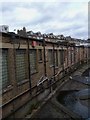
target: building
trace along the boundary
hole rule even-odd
[[[15,118],[16,117],[17,119],[17,116],[21,117],[25,115],[28,109],[33,105],[33,101],[38,102],[42,101],[42,100],[50,94],[51,90],[53,91],[57,86],[53,86],[53,84],[60,80],[67,74],[71,71],[72,71],[82,63],[87,61],[88,57],[87,55],[87,51],[88,47],[84,46],[76,46],[76,44],[71,43],[64,40],[60,41],[61,39],[62,38],[58,39],[59,41],[59,45],[56,38],[53,38],[46,34],[46,35],[45,39],[41,40],[43,39],[32,38],[26,37],[28,36],[22,36],[21,33],[25,34],[26,35],[26,31],[24,27],[24,29],[20,31],[19,32],[18,34],[10,33],[1,33],[0,36],[0,44],[3,43],[2,50],[2,57],[1,55],[2,61],[2,65],[3,69],[2,76],[2,88],[3,106],[2,104],[3,112],[3,118],[7,118],[10,115]],[[41,35],[39,32],[39,36]],[[55,37],[54,35],[51,36]],[[44,40],[47,39],[46,41]]]
[[[9,26],[7,25],[3,25],[1,26],[0,27],[0,32],[8,33],[9,31]]]

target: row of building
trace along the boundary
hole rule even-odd
[[[62,35],[54,35],[53,33],[45,34],[47,33],[43,34],[40,32],[36,32],[36,33],[32,31],[27,31],[25,27],[24,26],[21,30],[17,30],[17,35],[19,35],[23,37],[33,38],[38,39],[45,39],[45,41],[58,42],[59,41],[63,42],[76,43],[78,45],[83,44],[87,44],[89,42],[89,38],[88,40],[84,40],[83,38],[83,40],[75,38],[70,37],[72,36],[66,36],[65,38],[65,36],[61,34]],[[0,26],[0,32],[9,33],[10,33],[9,30],[9,26],[5,25],[1,25],[3,26]]]
[[[17,34],[21,36],[32,38],[39,39],[45,39],[45,41],[57,42],[58,41],[69,41],[71,43],[78,43],[82,42],[80,43],[87,42],[86,40],[76,39],[78,38],[73,38],[70,36],[66,36],[65,38],[65,36],[61,34],[62,35],[54,35],[53,33],[45,34],[47,33],[43,34],[41,32],[37,32],[35,33],[32,31],[26,31],[26,29],[24,26],[23,29],[19,30],[17,30]]]

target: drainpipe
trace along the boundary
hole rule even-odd
[[[88,51],[89,47],[87,45],[87,58],[86,56],[87,62],[87,66],[88,64]]]
[[[53,74],[54,78],[54,82],[55,80],[55,53],[54,55],[55,51],[55,47],[53,43],[53,72],[54,76]]]
[[[46,60],[45,47],[45,39],[43,39],[43,45],[44,57],[44,75],[47,76],[46,69]]]
[[[74,45],[74,66],[76,62],[75,57],[76,59],[76,49]]]
[[[68,66],[68,43],[67,45],[67,68]]]
[[[76,65],[76,47],[74,45],[74,65]]]
[[[64,58],[64,54],[65,56],[63,48],[61,45],[62,56],[61,56],[63,60],[62,68],[63,74],[64,76],[64,61],[65,63]]]
[[[85,60],[84,58],[84,54],[85,50],[83,45],[83,64]]]
[[[11,33],[11,40],[12,38],[11,44],[13,44],[13,55],[14,61],[15,73],[15,80],[16,78],[16,62],[15,53],[16,55],[15,50],[16,50],[15,46],[16,38],[15,33]],[[15,101],[13,101],[12,106],[13,107],[12,111],[13,119],[15,120]],[[12,95],[12,97],[15,93],[16,94],[13,88]]]
[[[32,95],[31,84],[31,71],[30,64],[30,60],[29,47],[29,39],[27,39],[28,51],[28,69],[29,81],[30,93],[30,95]]]

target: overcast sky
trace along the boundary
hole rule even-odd
[[[59,34],[63,34],[65,36],[69,36],[77,38],[86,39],[87,39],[88,35],[88,1],[86,0],[81,0],[78,2],[72,1],[74,2],[70,2],[70,0],[67,2],[63,2],[59,0],[51,0],[53,1],[49,0],[44,2],[41,0],[37,2],[33,2],[36,0],[31,1],[31,2],[27,0],[23,0],[22,2],[19,2],[16,0],[16,2],[10,1],[10,0],[6,2],[3,1],[3,2],[0,2],[0,16],[2,15],[1,19],[0,20],[0,25],[5,24],[3,25],[8,25],[10,31],[14,31],[14,29],[21,29],[25,26],[28,32],[29,31],[37,32],[39,31],[42,33],[54,33],[55,35]],[[84,2],[79,2],[82,1]]]

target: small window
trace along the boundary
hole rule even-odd
[[[16,50],[16,77],[19,82],[25,79],[26,79],[26,57],[25,59],[26,55],[26,50]]]
[[[7,49],[4,50],[4,49],[2,50],[2,57],[0,53],[0,59],[2,62],[0,62],[0,67],[2,66],[2,71],[0,72],[0,74],[2,74],[2,80],[0,80],[0,86],[2,81],[2,88],[4,88],[7,87],[9,85],[9,78],[8,78],[8,50]],[[2,73],[1,72],[2,72]],[[0,87],[1,87],[1,86]]]
[[[35,73],[37,71],[37,67],[36,62],[37,64],[36,55],[36,50],[32,49],[30,51],[30,63],[31,73]]]
[[[42,61],[42,49],[38,49],[38,53],[39,61]]]

